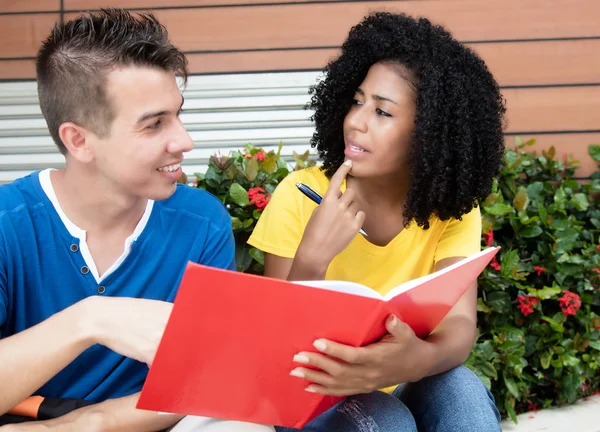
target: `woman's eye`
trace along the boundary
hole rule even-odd
[[[353,99],[353,105],[362,105],[362,102],[358,101],[357,99]]]
[[[392,116],[388,113],[378,108],[377,107],[376,112],[379,114],[383,116],[390,117]]]

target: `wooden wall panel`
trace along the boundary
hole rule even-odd
[[[31,59],[27,59],[25,60],[6,60],[0,61],[0,79],[35,79],[35,60]]]
[[[493,43],[471,44],[470,47],[482,57],[500,84],[505,86],[571,84],[600,83],[600,38],[591,40],[546,41],[501,43]]]
[[[512,89],[504,89],[502,92],[507,101],[508,132],[521,132],[574,131],[600,131],[600,86],[592,86],[588,87],[564,87],[542,88]]]
[[[64,0],[64,6],[65,10],[70,11],[88,10],[111,7],[117,7],[130,9],[145,8],[160,8],[169,7],[168,1],[164,0],[109,0],[105,1],[99,0]],[[296,3],[309,3],[320,2],[323,0],[177,0],[176,4],[174,2],[169,6],[186,7],[194,6],[197,7],[210,7],[232,5],[253,5],[269,3],[275,4]],[[338,1],[342,2],[345,0],[329,0],[332,2]]]
[[[60,0],[0,0],[0,13],[15,12],[47,11],[60,11]]]
[[[600,83],[600,39],[590,40],[546,41],[470,44],[470,47],[482,57],[500,84],[508,86]],[[335,48],[311,49],[198,53],[187,54],[191,73],[225,73],[241,71],[314,70],[321,69],[328,61],[339,54],[339,50]]]
[[[506,40],[540,38],[600,36],[600,2],[585,0],[532,0],[525,2],[518,0],[487,1],[484,8],[479,0],[450,1],[446,0],[427,1],[326,3],[267,6],[191,9],[174,9],[156,10],[155,14],[168,28],[173,42],[183,51],[209,51],[319,47],[335,47],[340,45],[351,26],[359,22],[369,10],[382,9],[403,11],[412,15],[422,15],[447,26],[460,41]],[[77,14],[67,14],[68,19]]]
[[[34,57],[42,40],[46,38],[55,22],[59,19],[59,14],[23,14],[19,15],[0,15],[0,58],[30,57]]]

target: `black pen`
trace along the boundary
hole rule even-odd
[[[296,187],[307,197],[317,204],[320,204],[322,200],[322,197],[316,192],[309,187],[309,186],[302,183],[296,183]],[[361,228],[359,232],[365,236],[367,236],[367,233]]]

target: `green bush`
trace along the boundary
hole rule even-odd
[[[485,270],[479,279],[478,320],[479,338],[467,363],[493,391],[499,408],[515,420],[516,413],[574,401],[595,391],[600,387],[600,279],[600,209],[594,195],[600,191],[599,173],[594,174],[592,182],[579,182],[574,179],[577,163],[566,156],[557,160],[554,147],[539,154],[523,151],[535,141],[525,143],[517,142],[517,149],[506,151],[506,163],[498,182],[482,207],[483,245],[501,245],[500,258]],[[590,146],[590,155],[600,161],[600,147]]]
[[[497,245],[502,247],[498,258],[484,271],[479,280],[478,319],[479,337],[467,364],[493,392],[500,411],[516,420],[516,413],[574,401],[600,389],[600,241],[600,208],[595,197],[600,191],[600,171],[593,174],[591,182],[577,182],[574,177],[578,163],[566,157],[557,160],[553,147],[539,155],[525,149],[535,141],[522,143],[518,140],[516,148],[506,150],[506,164],[490,195],[482,207],[482,246]],[[245,149],[227,156],[212,156],[205,174],[196,174],[196,186],[207,190],[222,200],[231,215],[236,243],[236,263],[239,271],[262,274],[264,262],[262,252],[245,244],[276,186],[290,172],[290,166],[280,156],[281,145],[276,153],[247,145]],[[295,170],[311,164],[307,152],[301,156],[294,154]],[[590,155],[600,162],[600,146],[590,146]]]

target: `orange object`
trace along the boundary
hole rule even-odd
[[[383,298],[373,290],[358,284],[332,281],[291,282],[207,267],[192,263],[187,266],[167,325],[137,405],[139,409],[209,417],[299,428],[343,398],[324,396],[304,391],[309,382],[289,375],[297,365],[292,360],[294,355],[302,351],[314,351],[313,341],[323,338],[354,346],[363,346],[380,338],[386,333],[385,319],[393,313],[412,327],[418,337],[427,337],[469,287],[497,252],[499,248],[489,248],[477,254],[430,275],[405,283],[394,289]]]
[[[13,408],[8,411],[8,414],[29,417],[33,418],[37,418],[40,406],[44,400],[44,397],[40,396],[31,396],[26,399]]]

